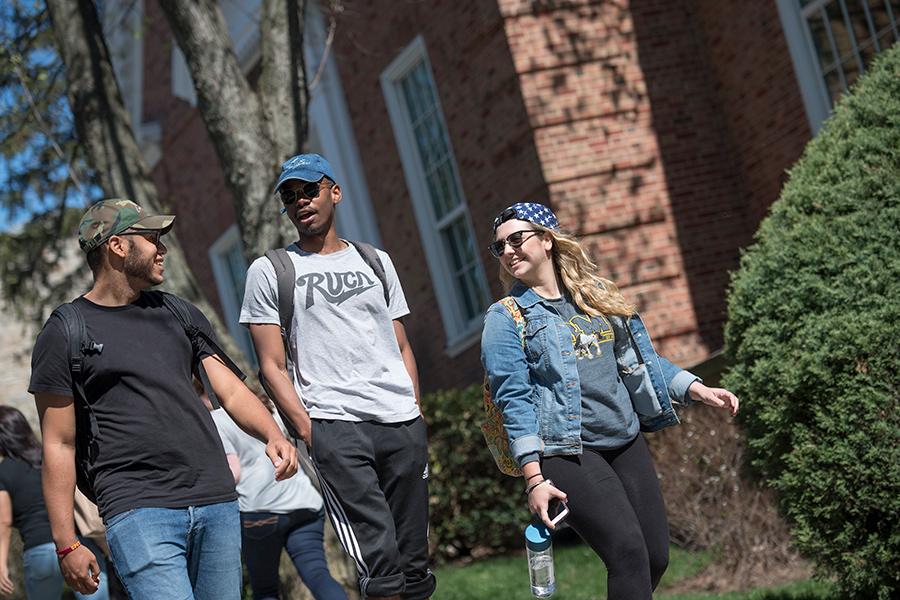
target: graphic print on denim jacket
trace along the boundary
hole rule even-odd
[[[299,277],[296,282],[299,288],[306,287],[306,293],[305,308],[308,309],[314,305],[317,291],[320,297],[332,304],[339,304],[374,287],[377,283],[373,278],[361,271],[347,271],[345,272],[313,272],[305,274]]]

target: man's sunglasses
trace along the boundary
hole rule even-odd
[[[141,231],[132,230],[116,234],[120,236],[135,235],[142,236],[156,246],[159,246],[160,240],[162,234],[161,230],[139,230]]]
[[[298,189],[292,189],[282,188],[279,192],[280,198],[283,204],[287,206],[292,204],[299,199],[306,199],[311,200],[315,198],[319,195],[321,189],[320,184],[322,180],[315,182],[307,182]],[[326,186],[327,189],[332,186]]]
[[[511,233],[504,239],[497,240],[488,246],[490,253],[496,258],[500,258],[503,254],[505,249],[505,245],[508,244],[513,248],[518,248],[522,246],[524,242],[532,236],[527,234],[541,234],[542,232],[535,230],[522,230]]]

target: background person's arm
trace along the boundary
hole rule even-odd
[[[298,468],[296,449],[285,437],[270,413],[248,387],[216,356],[210,355],[202,359],[202,363],[214,391],[221,405],[241,429],[266,444],[266,452],[275,467],[275,480],[285,479],[294,475]]]
[[[54,394],[36,393],[35,398],[41,424],[43,452],[42,485],[44,498],[50,522],[52,536],[57,549],[71,545],[78,540],[73,514],[76,479],[75,460],[75,441],[76,435],[75,406],[73,398]],[[92,594],[99,585],[100,568],[94,554],[83,545],[60,559],[60,568],[67,583],[75,592]]]
[[[309,448],[312,443],[310,418],[299,398],[287,369],[287,365],[280,326],[271,324],[250,324],[249,329],[260,365],[260,370],[275,403],[284,417],[289,421]]]

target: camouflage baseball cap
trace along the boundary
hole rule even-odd
[[[165,235],[172,227],[175,215],[165,215],[153,216],[147,215],[139,205],[127,199],[106,199],[93,204],[81,219],[79,227],[79,243],[82,250],[87,253],[98,247],[112,236],[120,234],[128,229],[141,230],[159,230]]]

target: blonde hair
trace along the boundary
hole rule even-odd
[[[553,243],[551,253],[554,269],[577,307],[586,314],[596,316],[600,315],[629,317],[635,313],[635,306],[627,301],[618,288],[612,281],[600,275],[598,266],[591,260],[578,240],[572,235],[548,229],[532,222],[534,230],[550,235]],[[506,290],[510,289],[516,280],[501,266],[499,272],[501,282]]]

